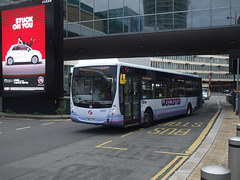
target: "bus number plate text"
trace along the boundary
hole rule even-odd
[[[88,121],[96,121],[96,118],[87,118]]]

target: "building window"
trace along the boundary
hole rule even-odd
[[[193,14],[192,17],[192,27],[196,28],[205,27],[210,27],[210,10],[203,10],[199,11],[193,11],[192,14]]]
[[[109,18],[122,17],[123,17],[123,0],[110,0],[109,3]]]
[[[110,19],[109,22],[109,34],[122,33],[123,33],[123,18],[118,18],[120,19]]]

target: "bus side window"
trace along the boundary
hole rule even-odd
[[[167,96],[167,84],[164,84],[164,82],[156,82],[156,88],[155,86],[156,90],[156,98],[166,98]]]
[[[177,83],[178,83],[177,87],[178,89],[177,95],[178,94],[177,96],[180,97],[185,97],[185,81],[182,79],[178,79]]]
[[[155,98],[165,98],[169,97],[169,80],[168,75],[165,74],[160,72],[157,72],[156,75],[155,91],[156,95],[155,96]]]
[[[142,81],[142,98],[145,99],[149,98],[149,94],[150,88],[148,82],[144,81]]]
[[[171,98],[176,97],[177,97],[177,81],[176,83],[174,79],[172,79],[171,82],[170,92],[170,96]]]
[[[153,96],[155,96],[154,92],[154,88],[155,88],[154,84],[149,81],[142,81],[142,98],[145,99],[149,99],[156,98]]]

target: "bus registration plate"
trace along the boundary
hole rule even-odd
[[[96,121],[96,118],[87,118],[88,121]]]

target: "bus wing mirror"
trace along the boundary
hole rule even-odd
[[[120,74],[120,84],[125,84],[126,76],[126,74]]]

